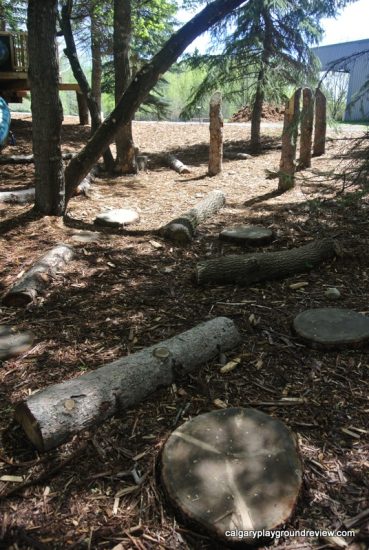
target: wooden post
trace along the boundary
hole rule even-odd
[[[87,102],[83,94],[77,91],[76,93],[78,108],[79,117],[80,121],[80,125],[88,125],[89,123],[89,114]]]
[[[221,92],[215,92],[211,98],[210,103],[210,136],[209,159],[208,173],[210,176],[214,176],[218,174],[222,171],[223,149],[223,118],[221,110],[222,102]]]
[[[313,94],[311,88],[304,88],[303,91],[302,114],[301,119],[301,127],[300,150],[299,169],[309,168],[311,165],[312,134],[313,130],[314,107]]]
[[[326,97],[318,87],[315,94],[315,128],[314,139],[313,156],[322,156],[325,152],[326,130]]]
[[[282,151],[280,165],[280,173],[278,190],[284,192],[293,187],[295,182],[296,158],[296,151],[300,110],[301,87],[295,92],[286,105],[282,138]]]

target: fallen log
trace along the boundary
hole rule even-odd
[[[208,194],[207,197],[188,212],[170,222],[166,225],[159,229],[159,234],[165,238],[179,245],[188,244],[194,237],[197,226],[213,214],[219,211],[225,204],[225,194],[221,191],[217,190]]]
[[[66,382],[51,386],[30,396],[27,400],[17,405],[14,418],[20,423],[31,442],[42,452],[60,445],[72,435],[82,430],[105,420],[118,411],[135,405],[159,388],[169,385],[176,379],[196,369],[222,352],[232,349],[240,343],[240,335],[232,320],[224,317],[218,317],[197,326],[177,336],[101,367],[93,371]]]
[[[9,156],[1,155],[0,158],[0,165],[15,164],[30,164],[34,163],[34,155],[32,154],[30,155],[15,155]],[[63,153],[62,156],[63,160],[69,160],[73,158],[74,154],[74,153],[69,152],[67,153]]]
[[[169,154],[166,156],[166,160],[170,168],[180,174],[187,174],[191,172],[190,168],[177,159],[173,156],[173,155]]]
[[[250,155],[246,153],[234,151],[224,151],[223,156],[223,158],[230,160],[245,160],[252,159],[252,155]]]
[[[0,202],[2,203],[25,204],[34,202],[35,198],[35,188],[24,189],[11,191],[6,191],[0,192]]]
[[[319,241],[315,241],[301,247],[274,252],[256,253],[241,255],[231,255],[199,262],[196,267],[196,280],[198,284],[235,284],[246,286],[256,282],[286,277],[290,275],[307,271],[322,262],[339,254],[339,246],[331,239],[326,238]]]
[[[67,245],[61,244],[52,249],[36,262],[6,294],[2,299],[2,303],[7,306],[22,307],[34,301],[38,295],[48,283],[51,278],[55,276],[57,270],[63,267],[69,261],[73,258],[74,253],[73,248]]]

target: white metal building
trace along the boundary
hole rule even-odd
[[[322,66],[320,70],[325,71],[330,70],[338,72],[345,72],[349,74],[349,79],[346,108],[344,119],[346,121],[352,121],[365,119],[369,120],[369,92],[365,92],[360,98],[359,96],[362,88],[369,79],[369,39],[336,44],[313,48],[313,51],[320,61]],[[355,101],[358,96],[359,100]]]

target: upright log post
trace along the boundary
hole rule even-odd
[[[313,128],[314,108],[313,94],[311,88],[303,88],[303,95],[302,107],[301,126],[300,151],[299,167],[300,169],[309,168],[311,164],[312,136]]]
[[[315,94],[315,130],[314,137],[313,156],[320,156],[325,154],[326,130],[327,123],[326,120],[326,113],[327,109],[326,104],[326,98],[319,88],[317,88]]]
[[[283,192],[293,188],[295,182],[296,160],[296,152],[300,109],[301,87],[295,91],[295,92],[286,105],[282,138],[282,151],[280,164],[279,191]]]
[[[82,125],[88,125],[89,123],[89,113],[87,101],[82,93],[77,91],[76,93],[78,109],[79,119],[79,124]]]
[[[209,176],[214,176],[218,174],[222,171],[223,149],[223,118],[221,110],[222,104],[221,92],[215,92],[211,98],[210,103],[210,123],[209,127],[210,133],[209,161],[208,172]]]

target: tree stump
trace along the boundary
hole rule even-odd
[[[299,164],[299,168],[302,169],[309,168],[311,165],[312,143],[313,122],[314,116],[314,104],[312,92],[310,88],[303,88],[303,103],[301,121],[300,153]]]
[[[60,445],[72,435],[84,429],[102,422],[118,411],[134,406],[156,390],[171,384],[177,379],[198,368],[206,362],[235,347],[240,343],[240,335],[232,320],[224,317],[217,317],[169,339],[133,354],[127,356],[71,380],[51,386],[30,396],[25,402],[18,404],[15,413],[16,420],[21,424],[28,437],[38,450],[44,451]]]
[[[167,495],[182,517],[195,523],[199,529],[222,541],[232,542],[241,541],[247,544],[260,544],[261,538],[245,531],[273,530],[287,522],[294,510],[302,482],[302,468],[295,439],[283,423],[255,409],[231,408],[200,415],[187,422],[172,433],[165,445],[162,456],[162,479]]]
[[[12,357],[23,353],[27,351],[32,345],[34,338],[33,334],[29,332],[14,332],[10,327],[6,326],[0,325],[0,361],[4,361]]]
[[[286,105],[282,138],[282,149],[280,165],[280,172],[278,189],[283,192],[293,188],[295,182],[296,160],[296,149],[297,143],[300,108],[301,88],[295,91],[295,92]]]
[[[297,335],[305,342],[311,346],[328,350],[333,349],[339,349],[349,347],[359,347],[369,342],[369,318],[357,312],[345,309],[333,308],[318,308],[305,311],[296,316],[293,322],[293,328]]]
[[[221,240],[230,242],[234,244],[243,245],[260,246],[271,243],[273,237],[273,233],[270,229],[260,226],[247,225],[243,226],[237,226],[223,230],[218,236]]]
[[[133,209],[113,209],[106,212],[97,215],[94,221],[94,224],[112,227],[123,227],[135,223],[139,221],[140,217],[137,211]]]
[[[184,245],[190,243],[194,238],[197,226],[213,214],[219,211],[225,205],[225,195],[220,190],[215,190],[207,195],[207,197],[188,212],[184,213],[181,217],[176,218],[163,227],[159,229],[159,234],[178,245]]]
[[[19,307],[23,307],[35,300],[40,292],[44,289],[53,277],[55,276],[57,271],[63,267],[73,258],[74,254],[73,248],[67,245],[61,244],[52,249],[35,263],[5,295],[2,300],[2,303],[7,306]]]
[[[223,149],[223,118],[221,110],[222,106],[222,97],[220,92],[215,92],[211,98],[210,103],[210,123],[209,127],[210,135],[209,160],[208,171],[209,176],[214,176],[218,174],[222,171]]]
[[[301,247],[275,252],[252,253],[241,255],[230,255],[199,262],[196,267],[195,275],[198,284],[235,284],[246,286],[256,282],[281,278],[294,274],[308,271],[317,265],[333,257],[339,252],[338,247],[332,239],[323,239],[319,241],[315,241]]]
[[[319,88],[317,88],[315,94],[315,128],[314,137],[313,156],[320,156],[325,154],[326,136],[326,129],[327,125],[326,118],[327,115],[326,98]]]

